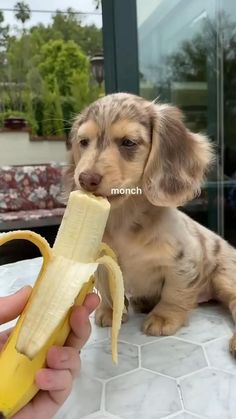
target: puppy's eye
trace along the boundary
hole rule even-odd
[[[79,145],[80,143],[80,147],[81,146],[84,148],[88,146],[89,144],[89,140],[87,139],[81,139]]]
[[[133,141],[129,139],[125,138],[124,138],[121,144],[121,146],[129,148],[136,146],[136,143]]]

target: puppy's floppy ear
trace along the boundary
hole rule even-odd
[[[178,108],[168,105],[156,105],[152,104],[150,110],[152,113],[152,129],[151,148],[144,172],[143,179],[143,189],[146,196],[152,204],[162,206],[179,206],[192,199],[200,192],[200,187],[209,165],[213,160],[213,147],[206,137],[200,134],[196,134],[189,131],[185,126],[183,122],[183,116],[181,112]]]
[[[79,151],[78,147],[76,147],[76,143],[77,133],[80,125],[83,123],[83,119],[81,115],[78,115],[73,123],[69,137],[70,150],[68,154],[68,162],[65,167],[63,171],[62,177],[63,189],[63,199],[66,203],[67,202],[70,192],[74,190],[76,186],[75,183],[74,177],[76,166],[80,158]]]
[[[63,201],[66,202],[68,200],[70,192],[74,190],[75,187],[74,176],[75,169],[76,167],[72,151],[70,151],[69,158],[69,160],[64,169],[62,174],[63,194]]]

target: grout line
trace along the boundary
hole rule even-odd
[[[178,415],[181,413],[184,413],[181,411],[177,412],[176,414],[176,412],[170,415],[164,417],[164,419],[171,419],[174,418],[172,419],[177,418],[178,419]]]
[[[138,368],[141,369],[141,348],[139,345],[138,350]]]
[[[227,338],[229,341],[231,337],[231,334],[226,334],[228,335],[223,335],[216,338],[210,341],[208,341],[201,344],[204,346],[209,345],[209,344],[217,342],[219,340]]]
[[[100,411],[102,410],[98,411],[88,415],[82,417],[81,419],[96,419],[100,416],[105,415],[104,417],[107,419],[124,419],[119,416],[113,415],[108,412],[104,411]],[[67,418],[62,418],[65,419]]]
[[[193,375],[206,370],[208,370],[211,368],[208,366],[201,368],[190,373],[183,375],[177,379],[182,380],[184,379],[192,376]]]
[[[221,372],[223,372],[227,374],[230,374],[234,376],[236,375],[236,371],[232,371],[228,370],[213,366],[211,366],[211,369],[214,370]]]
[[[133,369],[119,374],[114,376],[107,379],[104,379],[104,381],[106,384],[115,379],[118,378],[125,376],[132,373],[141,370],[139,369],[141,368],[137,367]]]
[[[100,404],[100,410],[103,412],[101,413],[105,412],[105,388],[106,384],[107,383],[103,382],[102,392]]]
[[[190,339],[179,336],[174,336],[176,335],[170,336],[176,339],[196,345],[201,346],[208,344],[212,342],[216,342],[216,341],[221,339],[224,338],[229,337],[229,336],[227,333],[226,335],[218,336],[218,337],[208,341],[204,342],[200,342],[194,341]]]
[[[207,353],[206,349],[204,345],[200,346],[202,347],[203,353],[208,367],[210,367],[211,366]]]
[[[177,418],[178,419],[178,415],[182,413],[184,413],[184,412],[183,410],[176,412],[175,412],[167,416],[166,415],[164,419],[172,419]]]
[[[179,397],[181,404],[182,409],[184,410],[184,401],[182,393],[182,389],[181,388],[179,378],[177,381],[177,388],[179,396]]]
[[[185,412],[197,418],[202,419],[208,419],[206,417],[199,415],[196,413],[194,413],[188,410],[185,410]]]
[[[91,414],[84,416],[83,415],[81,419],[94,419],[98,418],[99,414],[103,414],[104,413],[100,411],[96,411],[98,412],[95,412]],[[64,418],[62,419],[66,419],[68,418]]]
[[[203,344],[203,343],[191,340],[191,339],[186,338],[179,336],[178,336],[172,335],[174,336],[170,336],[178,340],[188,343],[199,346],[202,346]]]
[[[142,366],[141,365],[141,369],[145,371],[150,373],[150,372],[156,375],[162,376],[162,377],[170,379],[176,382],[177,378],[170,376],[166,374],[164,374],[160,372],[155,371]]]
[[[153,341],[152,339],[152,341],[139,344],[141,346],[145,346],[150,345],[152,344],[161,342],[171,337],[175,337],[173,336],[157,336],[155,340],[155,337]]]

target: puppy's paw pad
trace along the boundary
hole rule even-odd
[[[229,349],[232,355],[236,358],[236,334],[234,334],[232,338],[230,340],[229,345]]]
[[[145,334],[153,336],[166,336],[174,334],[178,329],[178,326],[172,322],[168,319],[166,319],[154,314],[153,314],[149,316],[148,316],[144,322],[143,325],[142,330]]]
[[[112,325],[112,318],[113,312],[111,308],[98,308],[95,313],[95,324],[101,327],[111,327]]]

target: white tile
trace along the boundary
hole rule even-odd
[[[189,412],[180,412],[182,413],[169,417],[165,418],[168,419],[170,418],[171,419],[196,419],[200,418],[200,416],[196,416],[188,413]]]
[[[96,380],[89,378],[82,373],[79,379],[75,380],[74,382],[72,391],[69,397],[54,418],[55,419],[81,419],[85,416],[93,413],[100,410],[102,390],[102,384]]]
[[[227,325],[231,332],[231,333],[235,331],[236,327],[236,326],[231,315],[230,314],[226,315],[228,314],[224,315],[224,321]]]
[[[97,416],[98,415],[94,416],[93,415],[93,419],[110,419],[110,417],[104,414],[100,414]],[[90,419],[91,417],[92,416],[86,418],[86,417],[83,419]]]
[[[217,341],[206,344],[205,349],[206,347],[207,356],[209,360],[211,366],[216,367],[223,370],[227,370],[231,372],[236,374],[236,359],[230,354],[229,349],[229,338],[227,337],[217,340]]]
[[[222,320],[229,326],[230,330],[233,330],[235,326],[233,321],[232,316],[228,308],[219,303],[214,302],[212,303],[208,303],[199,305],[196,312],[201,314],[204,316],[214,316],[219,318]]]
[[[111,413],[119,416],[123,419],[158,419],[164,417],[181,409],[181,405],[177,388],[177,384],[174,380],[149,372],[142,370],[128,373],[125,377],[119,377],[110,381],[106,384],[106,396],[105,400],[106,410]]]
[[[198,308],[196,310],[197,312],[202,314],[205,315],[215,315],[220,317],[224,317],[224,316],[229,314],[229,310],[222,304],[217,302],[215,302],[211,301],[213,302],[199,304]]]
[[[225,372],[212,369],[207,369],[182,379],[180,383],[183,398],[184,406],[187,410],[204,416],[210,419],[235,419],[236,415],[236,376]]]
[[[95,320],[94,316],[90,316],[90,320],[92,328],[91,330],[91,334],[89,340],[88,340],[86,345],[90,345],[108,338],[109,334],[109,328],[105,327],[100,327],[95,324]]]
[[[109,418],[107,415],[101,414],[99,416],[95,416],[94,419],[105,419]]]
[[[0,266],[0,297],[12,294],[21,288],[27,285],[33,286],[36,280],[42,264],[42,257],[26,260],[25,260]],[[0,326],[0,332],[7,329],[14,327],[17,319],[13,320]]]
[[[99,378],[106,379],[132,370],[138,367],[138,349],[134,345],[119,342],[118,347],[118,364],[114,364],[112,360],[111,351],[111,343],[110,338],[109,340],[102,342],[97,343],[86,347],[81,353],[82,367],[84,372],[90,376],[94,376]]]
[[[147,315],[143,314],[136,314],[131,313],[129,316],[128,322],[122,325],[119,336],[119,340],[123,340],[130,343],[139,344],[144,344],[150,342],[156,341],[162,339],[162,337],[148,336],[144,334],[141,330],[142,324]]]
[[[22,287],[28,285],[34,285],[36,279],[40,270],[42,263],[42,257],[32,259],[20,261],[15,263],[8,264],[0,266],[0,296],[8,295],[15,292]]]
[[[206,368],[180,380],[181,388],[185,407],[189,414],[182,409],[175,380],[158,375],[158,372],[176,377],[193,372],[206,366],[202,350],[199,346],[173,337],[149,337],[141,333],[141,325],[146,316],[141,314],[131,314],[127,324],[122,325],[119,339],[129,343],[119,343],[119,365],[112,364],[111,351],[111,342],[109,336],[110,328],[99,328],[94,323],[94,313],[91,317],[92,332],[88,342],[82,351],[82,372],[80,378],[75,381],[72,392],[68,399],[55,417],[57,419],[155,419],[163,418],[190,419],[198,418],[217,419],[236,419],[236,361],[231,356],[228,351],[229,340],[234,326],[230,314],[221,304],[202,304],[191,316],[189,325],[177,332],[177,337],[204,345],[212,368]],[[42,257],[6,265],[0,267],[0,296],[12,293],[22,286],[29,284],[33,285],[42,262]],[[102,383],[95,378],[107,379],[113,377],[106,385],[106,406],[109,412],[101,412]],[[144,367],[152,370],[140,370],[132,371],[139,366],[138,349],[134,344],[141,345],[142,361]],[[12,321],[7,327],[16,323]]]
[[[207,366],[207,363],[202,348],[198,345],[193,344],[176,339],[172,337],[170,337],[160,342],[157,342],[146,345],[141,348],[141,362],[142,366],[151,370],[177,378],[187,374],[198,370]]]
[[[204,343],[210,341],[219,337],[224,336],[231,333],[230,329],[224,321],[223,316],[222,318],[210,316],[204,316],[197,312],[195,312],[190,316],[188,325],[181,328],[175,335],[191,341],[198,343]]]

